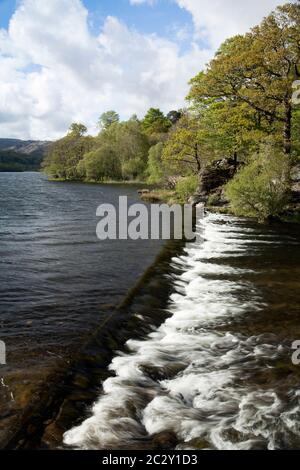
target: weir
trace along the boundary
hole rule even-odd
[[[63,434],[72,426],[80,422],[87,409],[97,398],[101,384],[109,375],[108,367],[114,354],[114,350],[122,350],[126,342],[133,334],[137,337],[143,337],[150,332],[153,325],[159,326],[168,314],[165,310],[169,296],[174,289],[171,281],[174,270],[170,265],[173,257],[178,255],[182,252],[185,242],[181,240],[171,240],[165,244],[155,261],[145,272],[133,288],[129,290],[126,296],[117,308],[103,313],[105,317],[96,330],[79,349],[76,355],[68,366],[64,365],[57,369],[40,389],[24,411],[21,421],[17,423],[11,433],[12,437],[2,446],[7,449],[60,449],[63,443]]]
[[[280,335],[273,324],[281,308],[268,302],[267,293],[260,287],[266,282],[275,282],[270,275],[268,281],[259,260],[262,249],[271,256],[277,252],[283,240],[270,230],[264,231],[241,220],[230,217],[210,214],[198,223],[198,228],[203,234],[203,238],[186,246],[183,255],[173,258],[171,267],[178,272],[171,277],[176,292],[170,295],[167,308],[168,318],[144,338],[133,337],[127,343],[127,352],[116,355],[109,367],[111,374],[103,384],[103,389],[88,418],[65,434],[63,443],[76,449],[114,449],[141,448],[154,449],[158,446],[179,450],[194,449],[274,449],[299,447],[299,426],[296,417],[300,410],[300,399],[298,388],[300,369],[291,371],[291,343]],[[286,330],[286,336],[293,334],[292,323]],[[282,382],[282,376],[289,376],[288,384]]]

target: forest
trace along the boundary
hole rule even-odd
[[[165,190],[174,190],[178,200],[185,200],[197,193],[203,174],[216,166],[216,162],[227,161],[235,168],[227,181],[222,181],[221,194],[214,192],[208,197],[226,199],[230,204],[230,210],[238,215],[255,217],[260,220],[279,216],[289,206],[293,191],[291,176],[300,160],[300,3],[289,3],[278,8],[246,34],[230,38],[222,44],[211,62],[190,81],[190,88],[185,109],[172,110],[166,114],[159,109],[150,108],[142,120],[134,115],[127,121],[121,121],[117,112],[109,111],[102,114],[99,120],[99,133],[96,137],[88,136],[85,124],[73,123],[67,135],[52,145],[44,161],[44,170],[52,179],[94,182],[127,181],[146,182],[157,185]]]
[[[31,154],[31,155],[19,153],[15,151],[11,150],[0,150],[0,172],[13,172],[34,171],[38,171],[40,167],[41,163],[43,159],[43,154]]]

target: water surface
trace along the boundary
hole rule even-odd
[[[72,183],[55,183],[47,181],[45,175],[38,173],[0,173],[0,339],[6,342],[8,367],[1,367],[0,374],[4,379],[0,385],[2,419],[0,427],[8,427],[5,419],[12,414],[11,407],[24,407],[31,393],[33,385],[42,380],[55,359],[65,360],[81,347],[83,341],[105,318],[131,288],[148,265],[153,262],[162,245],[162,241],[99,241],[96,236],[96,225],[99,220],[96,216],[96,209],[100,204],[110,203],[118,207],[118,196],[127,195],[129,204],[139,202],[137,187],[125,185],[95,185]]]

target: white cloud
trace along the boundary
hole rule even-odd
[[[134,113],[142,116],[150,106],[160,107],[165,111],[183,106],[188,87],[187,81],[198,72],[212,56],[214,49],[225,36],[247,29],[249,23],[256,22],[275,5],[276,1],[264,0],[265,8],[260,5],[259,13],[253,13],[260,4],[253,0],[245,13],[232,8],[241,2],[234,0],[219,1],[213,0],[208,4],[201,0],[177,0],[181,7],[188,9],[192,13],[197,30],[201,32],[205,24],[209,38],[214,38],[211,48],[201,49],[197,42],[191,44],[189,51],[182,53],[177,43],[154,35],[146,35],[130,29],[116,18],[108,17],[97,38],[88,29],[88,13],[80,0],[22,0],[11,20],[8,30],[0,30],[0,136],[40,139],[55,138],[62,136],[72,121],[82,121],[92,129],[100,114],[107,109],[115,109],[125,118]],[[142,0],[130,0],[137,3]],[[232,22],[228,19],[233,15]]]
[[[8,31],[1,30],[0,45],[0,112],[1,116],[0,135],[27,138],[56,138],[64,133],[72,120],[84,121],[91,129],[101,113],[108,109],[115,109],[125,117],[137,112],[141,117],[150,106],[160,106],[166,111],[183,105],[185,95],[188,89],[187,82],[209,60],[210,52],[201,50],[195,45],[187,54],[181,55],[177,44],[154,35],[144,35],[129,29],[115,17],[108,17],[101,32],[98,37],[92,36],[88,29],[87,17],[88,13],[79,0],[50,0],[41,3],[40,0],[23,0],[10,22]],[[32,64],[39,64],[39,69],[32,68]]]
[[[177,4],[191,13],[195,27],[197,36],[205,40],[213,49],[217,49],[223,41],[227,38],[237,34],[244,33],[252,27],[259,23],[263,17],[267,15],[278,6],[288,2],[290,0],[253,0],[249,1],[237,0],[176,0]]]

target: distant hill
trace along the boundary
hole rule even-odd
[[[47,141],[33,141],[31,140],[25,141],[17,139],[10,139],[0,138],[0,172],[19,171],[35,171],[39,170],[46,151],[51,142]]]

